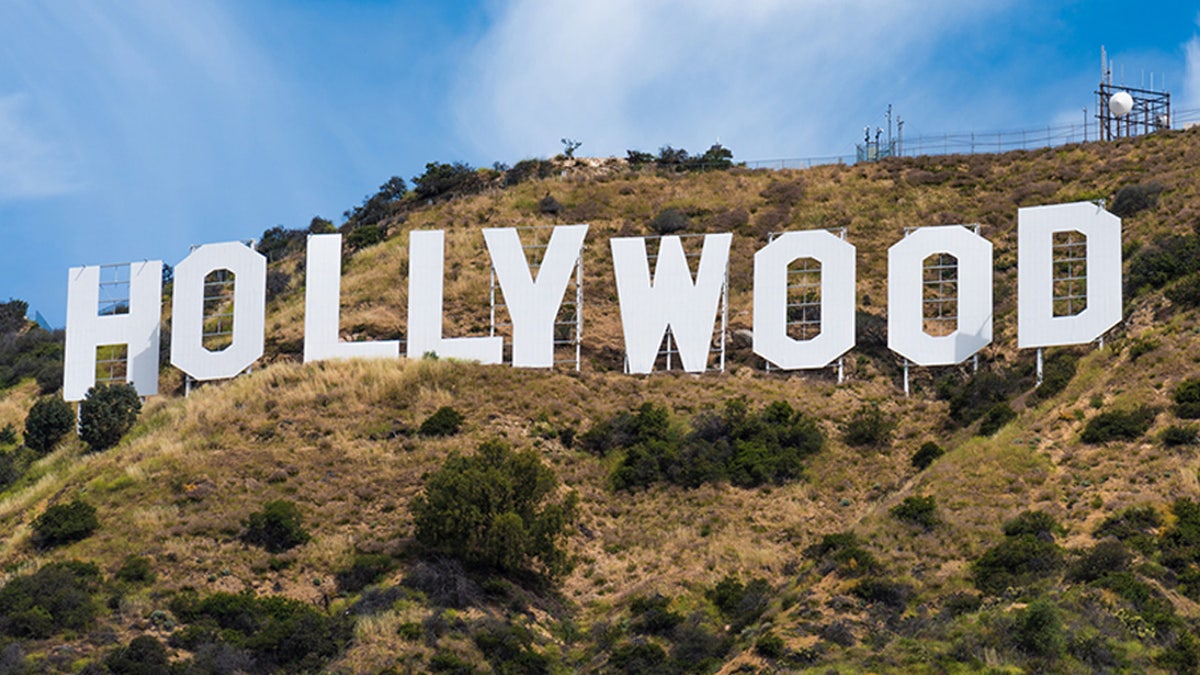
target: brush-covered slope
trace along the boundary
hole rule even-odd
[[[1199,376],[1190,258],[1200,206],[1200,134],[1184,131],[1119,142],[994,155],[932,157],[794,171],[719,171],[684,174],[559,164],[560,175],[433,203],[409,201],[386,222],[386,240],[348,252],[342,271],[342,330],[344,339],[392,339],[405,335],[407,231],[430,227],[447,231],[446,336],[487,335],[490,285],[481,228],[588,222],[582,372],[545,372],[435,360],[299,363],[303,321],[302,245],[271,264],[289,276],[268,305],[268,364],[241,378],[147,401],[135,427],[117,447],[96,454],[70,439],[33,464],[0,495],[0,563],[8,589],[59,561],[94,561],[99,573],[87,587],[95,618],[65,629],[6,629],[0,669],[121,671],[133,639],[151,635],[176,665],[200,672],[313,669],[334,672],[759,672],[1186,671],[1197,666],[1200,518],[1185,501],[1200,499],[1195,430],[1175,415],[1174,397],[1183,382]],[[842,226],[859,251],[859,346],[847,355],[843,385],[829,372],[767,373],[746,346],[734,345],[725,374],[625,376],[609,237],[649,235],[651,221],[670,207],[689,217],[687,232],[732,232],[730,330],[750,328],[752,257],[773,231]],[[1103,345],[1048,351],[1047,388],[1034,390],[1032,355],[1016,350],[1016,212],[1024,206],[1113,197],[1131,184],[1156,198],[1124,219],[1127,281],[1125,320]],[[566,544],[575,566],[557,580],[463,564],[414,540],[413,501],[446,458],[495,439],[535,451],[580,504]],[[996,252],[996,338],[973,375],[970,368],[914,369],[912,397],[901,394],[897,358],[885,350],[886,250],[909,226],[978,222]],[[701,439],[726,435],[741,402],[750,419],[778,400],[813,420],[825,439],[800,472],[751,481],[737,468],[695,477]],[[238,632],[199,608],[212,594],[246,592],[257,598],[288,597],[313,607],[332,648],[295,664],[269,649],[304,650],[263,635],[284,625],[246,610],[261,631]],[[242,538],[252,514],[278,499],[296,504],[309,541],[274,554]],[[99,528],[86,538],[51,549],[35,546],[31,524],[48,507],[77,499],[95,507]],[[669,412],[664,444],[647,451],[603,431],[660,408]],[[0,405],[0,423],[20,428],[37,389],[31,382],[9,390]],[[458,432],[441,438],[417,433],[428,417],[447,405],[465,417]],[[1108,439],[1085,444],[1080,436],[1101,414],[1143,411],[1110,424]],[[636,452],[657,462],[632,483],[621,477]],[[945,452],[919,469],[912,457],[929,441]],[[129,555],[149,565],[150,574],[129,572]],[[180,375],[167,371],[163,390],[176,389]],[[547,194],[558,212],[543,214]]]

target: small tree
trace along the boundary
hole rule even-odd
[[[265,503],[262,511],[250,514],[245,524],[246,529],[241,536],[242,540],[253,545],[261,546],[271,553],[279,553],[308,542],[312,538],[303,527],[299,510],[293,502],[286,500],[277,500]]]
[[[94,532],[99,525],[94,507],[82,501],[77,500],[64,504],[57,504],[46,509],[32,524],[34,542],[41,548],[50,548],[86,538]]]
[[[490,441],[481,445],[475,454],[467,456],[452,454],[440,468],[428,476],[423,494],[415,499],[412,506],[418,542],[453,555],[467,562],[488,565],[507,571],[524,570],[540,571],[553,578],[570,570],[563,542],[569,525],[575,520],[577,499],[573,492],[561,501],[553,498],[559,484],[554,474],[532,450],[516,452],[501,441]]]
[[[105,450],[117,444],[124,435],[131,428],[141,409],[141,401],[136,389],[127,382],[95,386],[89,389],[80,405],[80,437],[95,451]]]
[[[39,399],[31,408],[25,421],[25,446],[41,454],[48,452],[65,436],[75,428],[75,415],[69,404],[55,396]]]

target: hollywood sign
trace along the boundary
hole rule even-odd
[[[1018,347],[1029,348],[1088,343],[1100,337],[1121,318],[1121,220],[1090,201],[1018,209]],[[888,348],[916,365],[960,364],[993,340],[993,244],[965,226],[917,227],[888,250]],[[755,253],[753,282],[753,352],[784,370],[824,368],[855,346],[856,248],[826,230],[786,232]],[[731,233],[704,235],[698,268],[693,276],[679,236],[663,236],[652,275],[644,237],[610,239],[629,373],[651,373],[665,333],[669,327],[685,372],[702,372],[707,368],[716,317],[727,278]],[[175,267],[170,362],[196,380],[225,379],[244,371],[264,354],[266,258],[242,243],[200,245]],[[64,374],[64,399],[81,400],[95,381],[97,347],[126,345],[127,379],[143,396],[157,393],[161,306],[162,261],[130,264],[128,307],[124,314],[99,314],[100,266],[70,268]],[[515,367],[552,368],[555,320],[584,246],[588,225],[555,226],[535,276],[515,228],[483,229],[486,246],[512,320],[511,363]],[[444,232],[412,231],[409,236],[408,359],[429,354],[495,364],[503,361],[503,337],[444,337],[443,332]],[[341,239],[339,234],[311,235],[307,241],[304,362],[348,358],[400,358],[400,341],[340,341],[339,334]],[[940,252],[957,258],[957,320],[954,332],[936,337],[924,330],[922,263]],[[1074,231],[1086,237],[1086,309],[1069,316],[1054,315],[1054,234]],[[806,257],[820,264],[820,331],[814,338],[796,340],[788,334],[788,267]],[[217,269],[234,272],[232,343],[212,351],[203,345],[205,277]]]

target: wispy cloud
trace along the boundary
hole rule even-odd
[[[470,56],[456,89],[456,116],[462,133],[484,151],[503,159],[556,152],[564,135],[584,141],[584,154],[621,154],[630,147],[652,150],[665,143],[701,150],[719,138],[743,157],[795,156],[783,153],[820,154],[850,150],[864,120],[848,118],[847,111],[872,110],[870,121],[879,117],[887,101],[919,96],[937,82],[920,82],[909,74],[930,55],[938,34],[981,23],[1007,3],[976,4],[947,1],[926,2],[917,16],[907,4],[869,0],[794,2],[781,0],[734,4],[718,0],[645,2],[638,0],[611,0],[601,3],[562,3],[543,0],[518,0],[501,8],[489,31]]]
[[[0,95],[0,200],[38,198],[64,194],[77,186],[72,165],[62,147],[36,129],[32,121],[30,98],[23,94]]]

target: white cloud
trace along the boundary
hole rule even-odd
[[[48,197],[65,193],[75,188],[72,168],[63,151],[57,144],[41,135],[32,125],[29,96],[22,94],[0,96],[0,200]]]
[[[1183,87],[1183,108],[1200,108],[1200,36],[1194,36],[1184,45],[1185,55],[1185,67]]]
[[[870,0],[763,1],[737,4],[716,0],[615,0],[565,3],[542,0],[516,0],[501,9],[484,38],[474,47],[455,89],[455,114],[462,134],[484,154],[510,161],[527,155],[556,153],[562,136],[583,140],[582,154],[623,154],[626,149],[656,150],[663,143],[700,151],[719,138],[742,158],[798,156],[851,151],[864,123],[880,119],[887,101],[919,97],[925,85],[909,75],[930,53],[936,37],[959,26],[977,25],[1006,4],[980,5],[942,0],[926,3],[917,16],[908,4]]]

